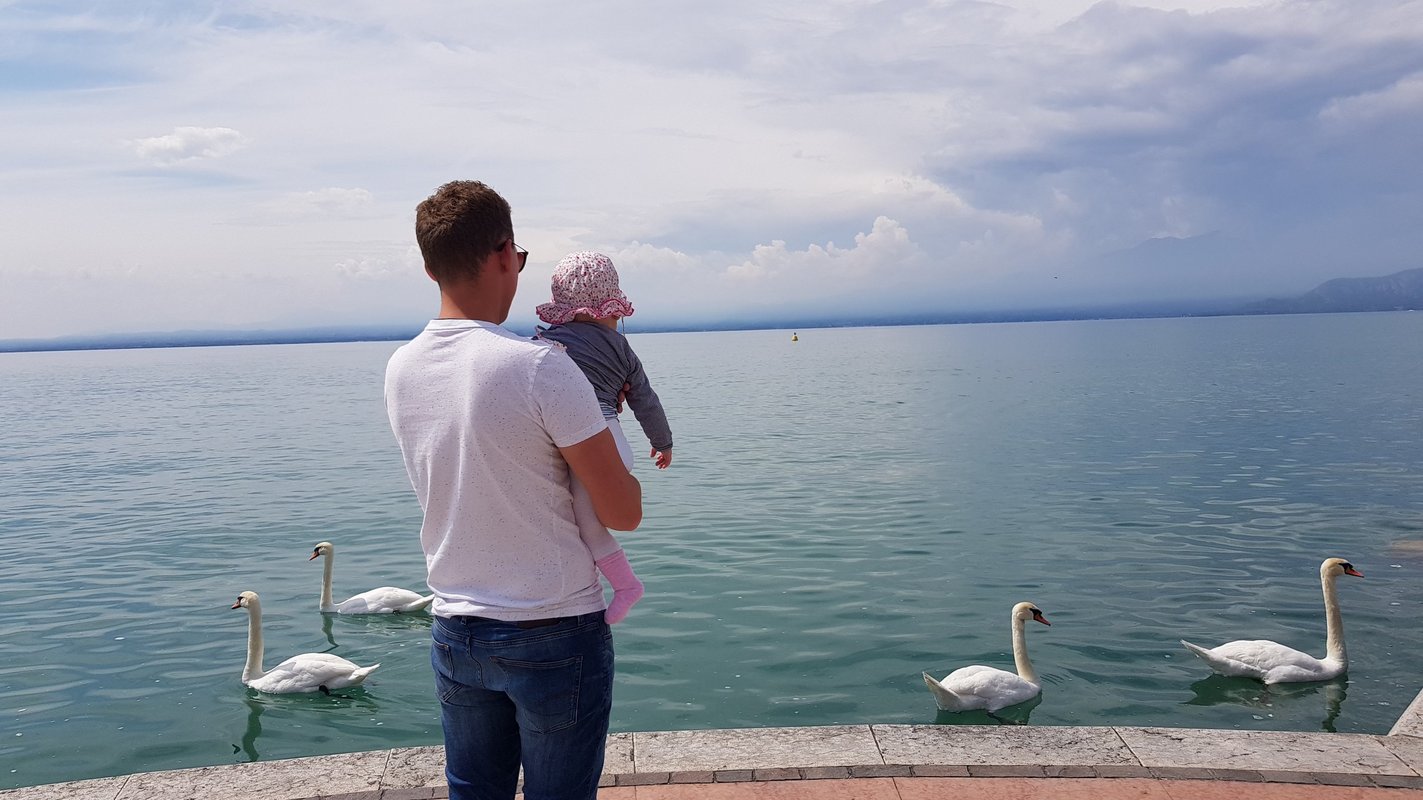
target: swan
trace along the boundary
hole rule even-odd
[[[991,713],[1029,700],[1038,695],[1041,690],[1038,677],[1028,657],[1024,625],[1029,618],[1045,625],[1051,625],[1032,602],[1020,602],[1013,607],[1011,619],[1013,652],[1017,674],[991,667],[980,665],[967,666],[954,671],[939,682],[926,672],[922,676],[926,685],[935,696],[939,709],[947,711],[963,711],[983,709]]]
[[[297,655],[282,662],[269,671],[262,670],[263,642],[261,628],[261,608],[258,596],[254,591],[241,592],[231,609],[246,608],[249,615],[247,659],[241,677],[242,683],[255,690],[271,693],[306,693],[319,691],[328,694],[331,690],[360,685],[380,664],[362,667],[346,659],[327,653],[308,653]]]
[[[1226,676],[1258,678],[1267,684],[1320,681],[1328,680],[1343,674],[1348,667],[1341,616],[1334,583],[1340,575],[1363,577],[1347,560],[1331,557],[1321,563],[1320,571],[1326,614],[1327,636],[1325,658],[1321,659],[1269,640],[1236,640],[1209,650],[1181,639],[1181,644],[1204,661],[1216,672]]]
[[[314,548],[309,561],[325,556],[323,585],[320,600],[320,611],[324,613],[364,614],[408,613],[423,610],[432,603],[435,595],[422,596],[410,590],[393,587],[380,587],[354,596],[335,605],[332,599],[332,579],[334,556],[334,546],[329,542],[320,542]]]

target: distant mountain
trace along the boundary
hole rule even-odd
[[[1356,278],[1341,278],[1328,281],[1300,296],[1289,299],[1271,299],[1248,304],[1241,308],[1239,314],[1278,314],[1389,311],[1423,309],[1423,268],[1416,268],[1380,277]]]

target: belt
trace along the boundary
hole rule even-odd
[[[571,617],[562,617],[520,621],[512,622],[477,616],[467,615],[457,615],[452,618],[467,623],[486,623],[491,622],[509,624],[521,629],[532,629],[557,625]]]

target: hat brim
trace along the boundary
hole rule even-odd
[[[551,302],[536,306],[536,314],[541,320],[550,324],[563,324],[569,322],[578,314],[585,314],[597,319],[613,317],[630,317],[634,312],[634,307],[624,296],[607,299],[597,306],[579,306]]]

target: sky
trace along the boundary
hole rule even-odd
[[[577,249],[611,255],[637,311],[628,329],[816,316],[833,319],[1291,296],[1330,278],[1381,275],[1423,265],[1423,0],[1123,0],[665,2],[269,0],[91,2],[0,0],[0,340],[138,332],[422,323],[438,306],[413,241],[414,207],[448,179],[485,180],[512,203],[517,242],[532,252],[509,321],[529,324],[559,258]]]

